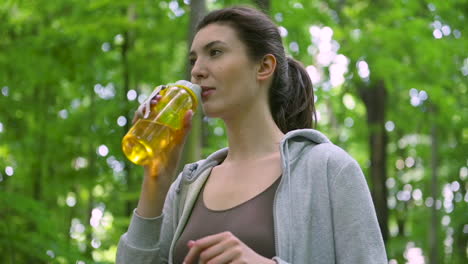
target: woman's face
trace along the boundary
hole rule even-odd
[[[210,24],[203,28],[195,35],[190,52],[190,61],[192,65],[191,78],[192,82],[198,84],[202,87],[202,98],[204,111],[207,116],[212,117],[229,118],[229,116],[237,114],[250,105],[257,102],[260,96],[260,88],[258,90],[256,74],[259,65],[254,63],[248,58],[246,45],[238,38],[236,31],[230,25],[216,24]]]

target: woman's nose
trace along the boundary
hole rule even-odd
[[[197,60],[194,64],[192,68],[191,73],[192,78],[196,80],[200,80],[206,78],[207,76],[207,71],[205,67],[201,61],[199,60]]]

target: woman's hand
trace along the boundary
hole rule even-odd
[[[144,175],[141,194],[137,207],[137,211],[138,215],[148,218],[156,217],[162,214],[165,198],[175,175],[176,175],[177,165],[181,157],[182,150],[189,131],[191,126],[191,121],[193,113],[190,109],[184,117],[184,126],[177,134],[174,139],[175,143],[172,149],[167,150],[167,155],[162,155],[160,156],[166,160],[153,160],[148,164],[144,166]],[[137,111],[133,120],[133,124],[143,117],[144,112],[140,113]],[[161,98],[160,94],[151,100],[151,106],[155,106]]]
[[[168,154],[167,159],[165,162],[165,166],[161,166],[160,162],[153,161],[148,164],[144,166],[145,170],[145,175],[153,175],[153,176],[162,174],[165,175],[172,175],[174,174],[181,156],[181,153],[185,144],[186,139],[191,128],[192,118],[194,114],[192,110],[190,110],[185,113],[182,129],[178,131],[174,138],[175,143],[173,148],[167,150]],[[135,124],[139,119],[143,118],[145,113],[145,109],[143,109],[143,112],[136,111],[131,124]],[[161,100],[162,96],[158,94],[150,100],[150,107],[152,108]]]
[[[249,263],[258,264],[275,264],[276,262],[260,255],[255,252],[236,237],[230,232],[225,232],[205,237],[195,241],[189,241],[188,245],[190,249],[184,260],[184,264],[223,264],[227,263],[234,264],[245,264]],[[198,263],[195,262],[199,259]]]

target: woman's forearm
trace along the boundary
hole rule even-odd
[[[137,213],[141,216],[147,218],[153,218],[161,215],[163,209],[165,198],[170,187],[172,178],[168,175],[156,175],[149,170],[151,169],[145,168],[144,178],[137,208]]]

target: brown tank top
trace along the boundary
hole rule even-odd
[[[184,230],[175,245],[173,257],[174,264],[181,264],[189,251],[187,244],[189,240],[196,240],[206,236],[229,231],[244,243],[256,252],[264,257],[271,258],[276,255],[275,250],[274,228],[273,215],[273,202],[276,191],[281,178],[280,176],[273,184],[264,191],[253,198],[232,208],[225,210],[212,210],[206,207],[203,198],[204,185],[201,190],[194,205],[191,215],[186,225]]]

